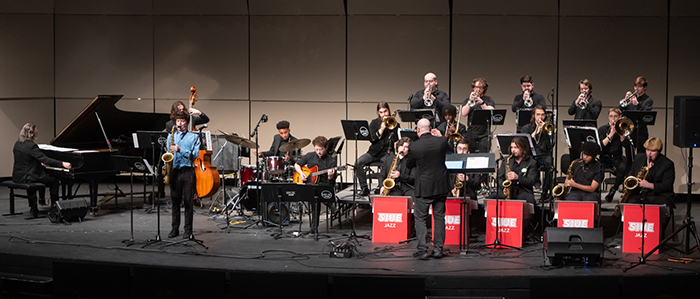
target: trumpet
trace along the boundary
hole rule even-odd
[[[624,99],[620,100],[620,106],[624,108],[628,106],[631,102],[632,97],[636,97],[636,93],[630,93],[630,95],[625,97]]]
[[[385,117],[383,121],[384,121],[385,127],[390,130],[391,130],[395,129],[398,125],[398,123],[396,117],[396,110],[391,116]]]
[[[582,109],[586,109],[586,108],[588,104],[587,95],[585,92],[578,95],[580,96],[578,97],[583,99],[578,103],[578,107]]]
[[[530,94],[529,90],[526,90],[523,95],[524,103],[524,104],[527,108],[531,108],[532,107],[534,103],[531,97],[530,98]]]
[[[423,97],[424,103],[425,106],[430,107],[433,105],[433,101],[431,97],[432,89],[430,86],[425,89]]]
[[[472,92],[470,95],[470,97],[467,103],[470,107],[473,107],[477,105],[476,103],[477,98],[481,97],[479,96],[481,95],[477,92]]]

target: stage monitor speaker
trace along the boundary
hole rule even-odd
[[[700,111],[700,96],[674,96],[674,130],[673,145],[683,148],[696,148],[700,143],[700,122],[691,120],[693,119],[692,115],[698,111]]]
[[[550,265],[578,266],[601,266],[604,250],[603,239],[603,228],[569,228],[547,227],[545,231],[544,242],[544,246],[548,260]]]
[[[290,214],[289,212],[290,206],[289,202],[283,202],[279,206],[277,202],[269,202],[267,205],[267,209],[263,216],[264,216],[264,219],[276,225],[289,225],[290,219]]]
[[[86,215],[88,210],[88,206],[87,202],[83,199],[74,199],[72,200],[67,200],[57,201],[51,208],[48,214],[49,220],[54,223],[76,221],[74,220],[82,221]]]

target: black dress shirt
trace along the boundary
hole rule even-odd
[[[381,157],[381,156],[394,151],[394,144],[398,139],[397,129],[399,128],[398,126],[392,130],[385,128],[380,137],[379,130],[381,126],[382,120],[376,118],[371,121],[369,129],[373,137],[373,141],[368,150],[368,153],[374,157]]]
[[[282,146],[290,141],[294,141],[298,139],[290,134],[288,140],[286,140],[282,139],[281,135],[278,134],[274,136],[272,146],[271,144],[270,150],[263,152],[262,151],[262,156],[266,157],[271,156],[279,156],[283,157],[286,153],[287,152],[282,152],[278,149]]]
[[[467,133],[474,134],[477,138],[481,138],[488,135],[488,125],[473,125],[472,122],[474,111],[479,110],[483,110],[480,105],[476,105],[470,108],[468,115],[468,124]],[[495,103],[490,96],[482,96],[481,98],[486,105],[493,107],[495,107]],[[464,106],[468,104],[469,98],[466,98],[462,104]]]
[[[28,140],[24,142],[16,142],[13,149],[14,161],[12,177],[14,182],[18,183],[37,182],[41,178],[46,176],[45,168],[41,165],[42,163],[54,167],[62,167],[62,161],[50,158],[45,155],[33,141]]]
[[[512,107],[512,112],[516,112],[518,109],[527,108],[533,108],[538,105],[542,106],[546,111],[546,102],[545,98],[541,95],[536,93],[533,91],[530,96],[533,101],[533,103],[532,107],[526,107],[523,98],[523,94],[516,95],[513,102]]]
[[[600,162],[594,159],[590,164],[585,165],[580,159],[575,161],[571,167],[573,175],[573,180],[577,183],[584,185],[591,185],[594,180],[599,183],[599,187],[602,182],[604,173]],[[576,188],[572,188],[572,190],[581,190]]]
[[[435,109],[435,111],[437,118],[435,121],[435,127],[437,127],[440,123],[444,122],[444,117],[443,119],[442,113],[445,107],[451,104],[449,96],[444,92],[438,89],[437,89],[431,93],[435,98],[433,105],[429,107],[425,105],[423,98],[424,92],[426,90],[419,90],[413,97],[411,101],[411,109]]]
[[[552,136],[551,136],[543,130],[533,138],[533,142],[537,156],[548,156],[552,154],[553,145]],[[529,134],[532,138],[532,134],[537,129],[536,125],[528,124],[522,127],[521,133]]]
[[[306,154],[299,160],[297,162],[298,165],[303,166],[310,168],[317,166],[319,171],[328,169],[334,167],[336,167],[337,163],[336,158],[326,154],[321,157],[319,157],[315,152],[311,152]],[[324,175],[319,175],[319,184],[326,184],[330,185],[334,184],[336,176],[333,176],[333,180],[329,180],[327,174],[322,174]]]
[[[424,133],[414,142],[409,147],[409,151],[406,157],[407,168],[415,168],[416,177],[415,178],[415,197],[433,197],[446,196],[452,189],[445,163],[446,155],[450,150],[445,137],[436,137],[428,133]]]
[[[576,101],[573,102],[568,110],[568,115],[575,115],[573,119],[590,119],[597,120],[602,108],[602,102],[596,99],[591,95],[588,100],[588,103],[585,109],[582,109],[576,105]]]

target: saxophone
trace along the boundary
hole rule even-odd
[[[507,179],[503,181],[502,185],[504,188],[503,193],[504,191],[505,199],[511,199],[512,191],[511,189],[512,181]],[[507,158],[505,168],[505,175],[507,178],[507,174],[512,171],[511,170],[509,164],[510,158],[513,156],[511,155]]]
[[[388,173],[387,177],[382,183],[384,188],[381,194],[382,196],[386,196],[390,193],[391,189],[395,187],[395,183],[394,179],[391,178],[391,173],[396,170],[399,154],[397,153],[395,158],[392,163],[391,167]]]
[[[625,189],[620,201],[616,207],[613,215],[618,219],[621,215],[621,209],[620,204],[627,202],[630,196],[634,192],[638,189],[639,183],[641,180],[645,180],[647,175],[648,175],[649,169],[647,166],[643,166],[638,173],[636,177],[634,176],[629,176],[624,180],[623,185]]]
[[[567,186],[564,184],[559,184],[553,188],[552,191],[553,195],[555,196],[557,200],[565,200],[566,196],[569,194],[570,190],[571,187]],[[569,180],[573,178],[573,165],[576,163],[581,163],[584,161],[580,159],[576,159],[578,160],[575,160],[571,163],[567,173],[566,180]]]
[[[461,197],[461,190],[463,186],[462,180],[461,182],[459,179],[458,174],[457,174],[455,179],[455,183],[454,186],[455,190],[454,197]]]
[[[170,183],[170,177],[172,172],[174,155],[170,152],[170,148],[174,143],[174,134],[176,126],[173,126],[170,135],[168,150],[165,154],[163,154],[161,158],[164,163],[162,169],[163,181],[166,185]]]

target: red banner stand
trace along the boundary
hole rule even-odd
[[[412,225],[410,215],[412,214],[413,204],[411,197],[395,196],[373,196],[373,220],[372,243],[396,243],[410,238],[411,226]]]
[[[661,213],[665,211],[666,206],[660,205],[646,204],[644,214],[646,220],[644,224],[644,230],[642,230],[642,206],[639,204],[621,204],[623,215],[623,246],[622,251],[626,253],[641,253],[642,237],[644,237],[644,254],[646,254],[658,245],[661,239],[662,220]],[[652,253],[653,254],[658,254],[658,249]]]
[[[591,228],[595,227],[595,222],[599,217],[599,208],[597,202],[587,201],[555,201],[555,218],[558,218],[557,227],[568,228]]]
[[[499,231],[498,233],[500,244],[516,247],[522,247],[523,235],[523,222],[529,215],[534,213],[534,206],[523,200],[499,200],[498,221]],[[486,244],[492,244],[496,238],[496,200],[488,199],[486,203]]]

